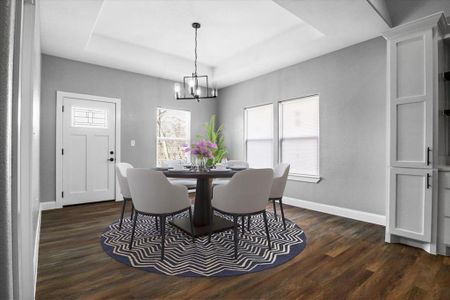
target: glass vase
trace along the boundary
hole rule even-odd
[[[196,166],[198,171],[203,172],[204,172],[208,171],[207,162],[207,158],[203,157],[197,157],[196,162]]]

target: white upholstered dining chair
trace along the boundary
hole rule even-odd
[[[197,181],[196,179],[184,178],[168,178],[169,181],[174,184],[184,185],[185,186],[190,190],[195,189],[196,187]],[[183,161],[177,160],[170,160],[165,162],[165,166],[174,168],[178,166],[182,166],[184,165]]]
[[[249,168],[249,163],[245,161],[239,160],[230,160],[225,163],[226,167],[231,168]]]
[[[284,229],[286,229],[286,224],[282,200],[287,181],[290,167],[290,164],[282,163],[277,165],[274,169],[273,176],[273,180],[269,200],[273,202],[273,207],[275,218],[278,221],[278,217],[276,211],[276,201],[279,201],[280,208]]]
[[[193,233],[192,211],[188,195],[188,191],[186,187],[181,185],[172,184],[162,172],[148,169],[140,169],[134,168],[127,171],[129,185],[135,210],[132,233],[129,245],[130,250],[132,247],[137,219],[139,215],[145,215],[154,216],[160,219],[161,245],[161,260],[164,260],[165,236],[165,225],[167,216],[171,216],[188,210],[191,228]],[[193,235],[193,242],[196,240]]]
[[[214,195],[212,201],[212,209],[211,218],[213,218],[214,210],[233,217],[234,227],[234,257],[237,258],[238,252],[238,226],[237,221],[240,216],[242,220],[242,228],[244,225],[244,217],[259,214],[263,215],[269,250],[271,249],[270,238],[267,220],[266,210],[267,200],[269,198],[273,175],[273,169],[250,169],[236,173],[227,184],[218,186],[214,190]],[[208,239],[211,242],[211,228],[210,228]]]
[[[223,165],[228,168],[237,168],[248,169],[249,167],[249,163],[245,161],[239,160],[229,160]],[[227,184],[230,180],[231,179],[223,178],[213,179],[213,184],[214,186],[218,185],[222,185]]]
[[[120,220],[119,229],[120,230],[121,230],[123,219],[127,201],[131,201],[132,198],[128,183],[127,176],[127,170],[134,167],[131,164],[122,162],[120,163],[116,163],[115,167],[116,169],[116,174],[120,189],[122,195],[124,199],[123,198],[123,203]],[[132,206],[131,215],[131,220],[133,217],[133,208]]]

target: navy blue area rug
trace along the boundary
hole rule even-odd
[[[132,250],[127,249],[131,237],[132,223],[129,217],[123,220],[122,228],[119,232],[119,220],[114,221],[101,235],[101,243],[105,252],[114,259],[124,264],[144,271],[174,276],[205,277],[216,277],[233,276],[262,271],[283,264],[301,253],[306,245],[306,236],[302,229],[286,218],[287,229],[285,231],[279,217],[277,222],[273,214],[268,212],[269,227],[272,249],[268,249],[262,215],[252,216],[250,232],[246,230],[243,236],[239,233],[238,259],[234,258],[233,230],[213,234],[211,244],[207,240],[207,236],[199,238],[193,243],[191,237],[167,223],[166,228],[165,259],[160,261],[160,248],[161,238],[158,230],[156,230],[154,218],[145,216],[139,216],[136,227],[135,237]],[[178,217],[184,217],[181,213]]]

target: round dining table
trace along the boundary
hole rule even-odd
[[[228,170],[214,170],[204,171],[182,170],[172,170],[163,171],[166,177],[175,178],[193,178],[197,180],[193,219],[193,233],[191,229],[189,218],[188,216],[181,218],[174,218],[170,223],[174,226],[187,233],[196,237],[207,235],[212,226],[212,232],[219,232],[233,228],[233,222],[219,216],[215,215],[211,219],[211,214],[212,184],[213,178],[230,178],[238,171]]]

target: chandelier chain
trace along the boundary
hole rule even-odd
[[[197,76],[197,28],[195,28],[195,58],[194,62],[195,70],[195,76]]]

